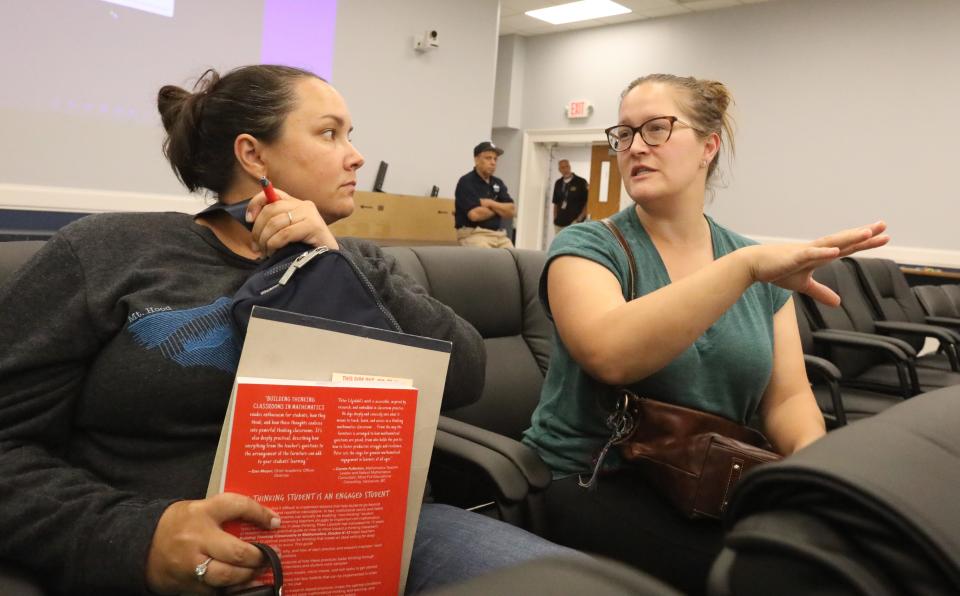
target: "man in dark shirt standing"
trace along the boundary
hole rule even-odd
[[[509,248],[514,246],[501,228],[501,220],[513,218],[516,211],[514,202],[503,181],[493,175],[496,169],[498,158],[504,151],[489,141],[483,141],[474,148],[474,169],[460,178],[455,191],[455,222],[458,240],[462,246],[471,246],[497,248]]]
[[[553,205],[553,221],[557,232],[572,224],[581,222],[586,218],[588,195],[588,184],[586,180],[573,173],[568,159],[561,159],[558,165],[561,176],[555,183],[552,201]]]

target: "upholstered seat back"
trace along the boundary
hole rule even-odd
[[[813,355],[815,354],[814,341],[809,317],[800,295],[794,292],[794,305],[802,347],[803,353]]]
[[[960,316],[960,285],[956,284],[947,284],[942,286],[943,290],[950,299],[958,313],[958,316]]]
[[[529,426],[530,416],[539,401],[540,390],[549,361],[554,330],[538,299],[538,282],[545,260],[545,253],[540,251],[467,248],[463,247],[389,247],[384,251],[396,258],[401,269],[420,283],[435,298],[447,305],[478,329],[485,341],[487,353],[487,370],[483,395],[477,403],[456,410],[444,411],[445,415],[515,439]]]
[[[915,286],[913,290],[925,312],[928,316],[941,317],[960,318],[960,310],[956,306],[946,290],[946,286],[931,285]]]
[[[43,245],[44,241],[11,241],[7,242],[0,242],[0,286],[18,269],[30,259]]]
[[[841,304],[837,307],[828,306],[805,297],[805,303],[809,306],[818,326],[827,329],[868,333],[876,333],[872,312],[872,308],[862,290],[852,265],[844,260],[837,260],[814,271],[814,279],[836,292],[841,298]],[[884,361],[883,355],[877,352],[838,347],[832,347],[828,353],[823,355],[840,369],[844,377],[852,379],[871,366]]]
[[[905,276],[894,261],[888,259],[866,258],[850,258],[849,261],[853,266],[871,304],[882,320],[918,323],[925,323],[925,315],[922,307],[906,280]],[[909,343],[918,351],[923,347],[924,337],[917,335],[896,335]]]

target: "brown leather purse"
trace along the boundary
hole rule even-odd
[[[604,457],[611,446],[619,446],[623,458],[633,463],[649,482],[681,512],[691,518],[704,517],[719,518],[725,510],[732,489],[746,471],[761,464],[779,460],[781,456],[773,452],[763,435],[757,431],[719,416],[697,410],[638,396],[629,390],[620,388],[616,407],[606,420],[613,433],[601,452],[590,480],[580,484],[588,488],[594,485]],[[611,231],[626,252],[629,266],[630,300],[636,297],[636,266],[632,251],[617,226],[607,219],[601,221]]]
[[[760,432],[718,416],[697,410],[637,396],[623,389],[623,407],[630,409],[629,416],[634,422],[633,431],[618,443],[623,457],[637,466],[651,484],[683,513],[692,518],[702,517],[719,518],[725,510],[732,490],[745,472],[761,464],[780,460],[781,456],[771,451],[766,439]]]

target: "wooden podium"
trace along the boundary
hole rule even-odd
[[[359,191],[354,194],[355,210],[351,216],[335,223],[329,228],[336,236],[353,237],[371,240],[383,246],[396,245],[457,245],[457,240],[454,225],[454,199],[426,197]]]

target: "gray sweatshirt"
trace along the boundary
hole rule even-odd
[[[0,559],[32,571],[54,590],[68,594],[145,594],[145,563],[155,527],[165,508],[174,500],[203,498],[239,355],[240,343],[230,322],[230,298],[258,264],[232,253],[207,229],[182,213],[109,214],[87,217],[64,228],[0,289]],[[341,238],[341,247],[368,277],[404,331],[454,342],[444,399],[444,408],[463,406],[480,398],[486,353],[475,329],[397,270],[395,262],[370,243]]]

